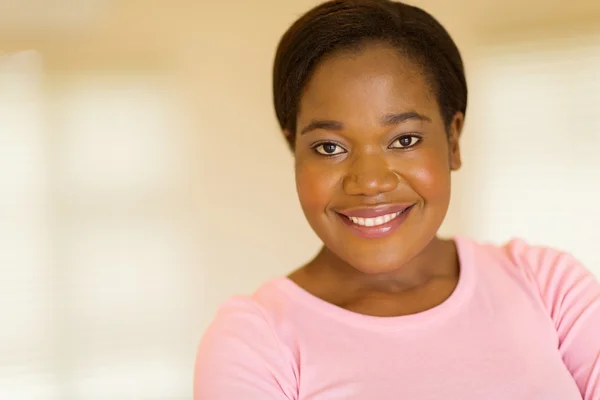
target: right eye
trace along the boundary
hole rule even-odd
[[[346,150],[344,149],[339,145],[335,143],[331,142],[324,142],[326,143],[321,143],[317,145],[312,149],[321,155],[330,156],[341,154],[346,152]]]

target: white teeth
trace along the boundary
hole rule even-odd
[[[396,213],[389,214],[373,218],[365,218],[349,217],[350,220],[357,225],[370,227],[377,226],[384,224],[394,219],[399,216],[403,212],[398,212]]]

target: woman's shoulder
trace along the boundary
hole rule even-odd
[[[271,398],[282,391],[291,396],[297,391],[295,378],[297,374],[294,368],[294,357],[275,330],[269,310],[276,304],[274,281],[266,284],[251,296],[233,296],[222,303],[211,323],[205,331],[198,347],[195,370],[195,398],[207,398],[216,394],[229,398],[239,398],[237,391],[247,394],[254,393],[253,399],[260,395]],[[232,381],[237,381],[237,385],[232,385]]]
[[[227,334],[237,335],[244,331],[244,340],[251,342],[262,340],[272,345],[277,343],[277,346],[286,347],[290,339],[288,326],[291,322],[291,316],[304,315],[302,307],[293,298],[290,288],[291,284],[288,278],[282,276],[274,278],[262,284],[251,294],[231,296],[221,303],[205,333],[205,336],[215,335],[223,337]]]
[[[520,238],[513,238],[501,244],[497,244],[469,239],[462,239],[472,251],[477,261],[481,263],[480,269],[489,269],[492,265],[496,266],[509,273],[519,277],[528,283],[532,289],[539,293],[543,301],[552,313],[558,311],[554,309],[558,303],[566,306],[565,300],[576,302],[590,300],[597,297],[600,293],[600,286],[597,279],[590,270],[569,252],[551,246],[534,244]]]
[[[237,324],[248,324],[253,321],[262,321],[261,325],[270,325],[272,319],[272,315],[284,306],[286,298],[284,293],[281,288],[284,277],[278,277],[264,283],[256,290],[252,294],[240,295],[233,295],[226,299],[218,308],[212,325],[220,323]]]
[[[463,238],[458,239],[458,243],[462,242],[464,246],[470,248],[474,256],[480,258],[484,258],[488,261],[495,261],[502,264],[528,272],[536,274],[543,274],[550,270],[557,272],[561,271],[567,273],[574,269],[580,269],[584,267],[580,263],[570,252],[546,245],[534,244],[522,238],[512,238],[499,244],[467,238]]]

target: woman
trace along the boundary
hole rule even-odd
[[[451,172],[461,166],[459,140],[466,112],[467,88],[460,53],[444,28],[425,11],[401,3],[384,0],[341,0],[324,3],[301,17],[282,37],[275,60],[273,89],[277,118],[295,157],[297,191],[305,216],[325,246],[314,259],[291,274],[265,284],[253,296],[234,298],[226,302],[205,334],[196,359],[195,400],[334,399],[374,399],[600,400],[600,285],[573,257],[548,248],[534,247],[516,239],[503,246],[485,245],[459,236],[447,241],[436,236],[450,202]]]

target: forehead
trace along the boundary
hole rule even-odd
[[[434,112],[438,110],[438,106],[430,86],[422,69],[408,57],[402,56],[398,49],[382,44],[372,44],[359,50],[338,52],[324,59],[317,67],[304,89],[300,102],[298,120],[300,124],[307,119],[322,117],[344,120],[351,120],[355,118],[378,118],[383,114],[406,111]]]

